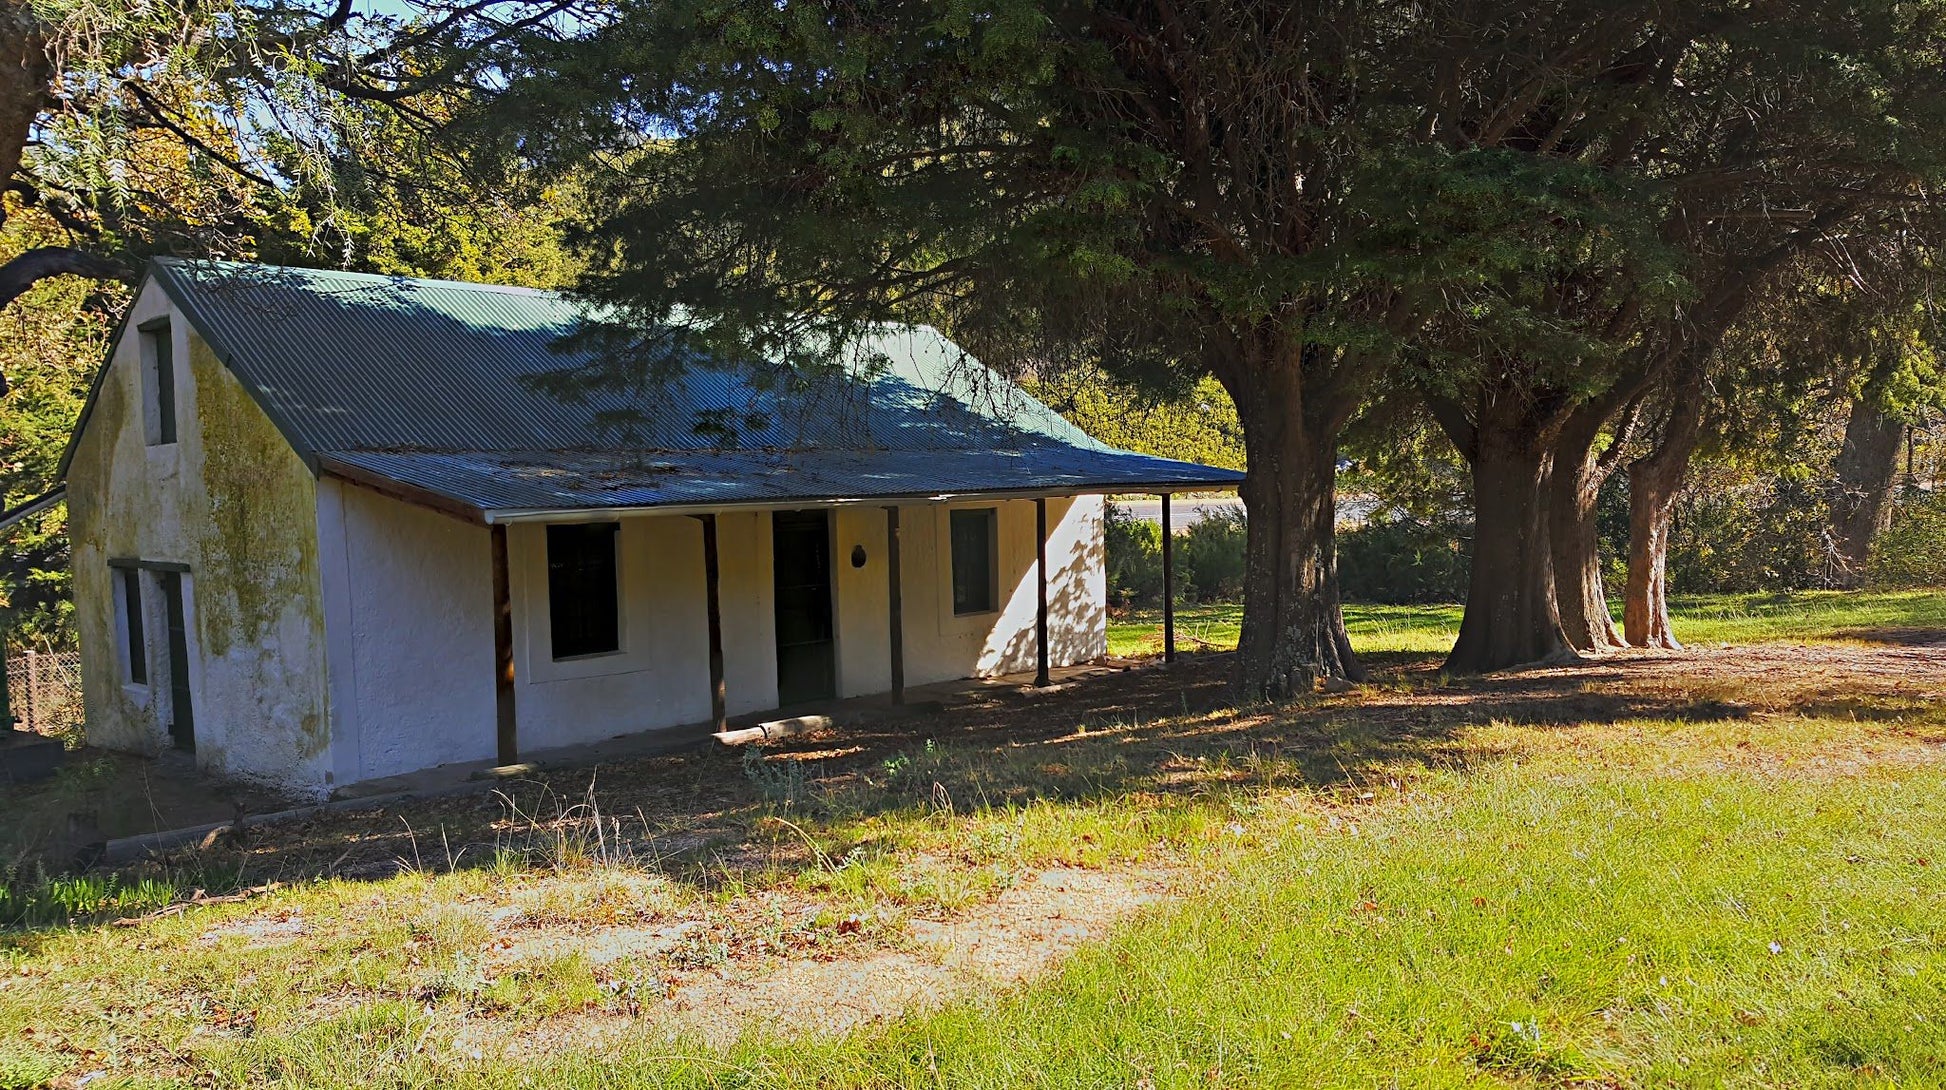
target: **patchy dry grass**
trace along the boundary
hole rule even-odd
[[[1227,707],[1220,658],[1098,679],[1058,694],[996,693],[979,705],[769,751],[759,762],[717,752],[661,758],[516,785],[504,797],[456,799],[276,828],[199,865],[235,867],[259,895],[126,922],[24,932],[0,939],[0,1085],[91,1085],[823,1086],[1926,1085],[1946,1066],[1946,708],[1946,634],[1832,642],[1835,616],[1793,629],[1806,642],[1614,659],[1452,683],[1424,657],[1400,656],[1371,687],[1274,708]]]

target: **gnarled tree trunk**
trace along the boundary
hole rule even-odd
[[[1682,648],[1672,633],[1667,604],[1667,552],[1673,504],[1700,436],[1704,387],[1700,362],[1674,389],[1662,435],[1654,451],[1630,464],[1630,549],[1624,605],[1624,636],[1631,646],[1671,649]]]
[[[1240,700],[1275,700],[1312,690],[1321,679],[1361,680],[1364,675],[1349,645],[1340,607],[1335,552],[1336,428],[1306,406],[1296,351],[1281,360],[1268,348],[1251,364],[1249,389],[1231,389],[1240,413],[1247,458],[1246,478],[1240,490],[1248,512],[1245,578],[1245,606],[1237,657],[1237,684]]]
[[[1526,663],[1575,661],[1576,656],[1563,631],[1556,597],[1547,512],[1547,503],[1553,451],[1549,436],[1515,428],[1480,428],[1471,452],[1475,523],[1469,590],[1460,632],[1444,667],[1452,672],[1482,672]]]
[[[1564,634],[1570,646],[1581,651],[1602,651],[1623,646],[1622,635],[1613,622],[1602,575],[1595,512],[1601,489],[1612,473],[1623,442],[1634,421],[1635,403],[1626,404],[1616,427],[1617,434],[1606,447],[1597,447],[1601,431],[1618,399],[1611,397],[1579,407],[1569,415],[1555,444],[1547,496],[1548,526],[1557,603]]]
[[[1883,409],[1877,396],[1870,389],[1853,401],[1842,447],[1834,465],[1834,479],[1831,500],[1831,532],[1837,585],[1851,589],[1863,581],[1873,540],[1888,524],[1892,513],[1891,494],[1896,480],[1898,457],[1906,425]]]

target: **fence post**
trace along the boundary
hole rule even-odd
[[[38,653],[30,648],[27,652],[26,672],[27,676],[26,720],[28,730],[35,731],[39,729],[40,677]]]
[[[0,731],[11,730],[14,726],[15,720],[11,710],[11,699],[10,694],[11,682],[9,665],[7,659],[5,634],[0,632]]]

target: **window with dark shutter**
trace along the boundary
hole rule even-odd
[[[177,441],[173,344],[170,324],[165,318],[145,324],[141,329],[141,351],[144,365],[145,421],[148,445],[172,444]]]
[[[956,616],[993,612],[997,607],[997,511],[993,507],[950,511],[950,559],[952,575],[953,607]]]
[[[134,568],[116,568],[115,573],[121,584],[120,600],[125,638],[125,665],[128,682],[135,684],[146,684],[146,644],[143,623],[143,611],[140,572]]]
[[[547,563],[552,657],[557,660],[619,651],[619,612],[616,545],[619,523],[603,523],[554,525],[547,526]]]

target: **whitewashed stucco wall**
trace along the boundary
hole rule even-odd
[[[274,785],[303,794],[323,794],[330,784],[324,631],[314,518],[315,486],[311,473],[248,394],[152,281],[135,300],[74,453],[67,475],[77,623],[83,651],[84,700],[90,740],[103,747],[153,752],[169,744],[168,639],[159,584],[151,571],[142,576],[148,683],[128,683],[110,559],[183,565],[188,668],[198,764],[215,772]],[[146,442],[141,325],[170,317],[177,442],[153,446]]]
[[[445,764],[491,760],[497,752],[490,540],[486,529],[325,477],[319,485],[319,528],[332,685],[333,765],[338,783],[351,783]]]
[[[908,685],[1026,671],[1034,668],[1037,591],[1034,502],[1030,500],[901,506],[901,576],[906,680]],[[886,518],[882,508],[844,509],[838,512],[835,547],[839,689],[846,696],[885,692],[889,687],[889,584],[886,567]],[[1099,496],[1048,500],[1049,616],[1050,663],[1057,666],[1092,660],[1106,653],[1106,582],[1102,533],[1104,502]],[[951,509],[996,507],[1001,608],[994,613],[959,618],[952,613],[949,521]],[[850,566],[853,545],[864,545],[868,563],[861,569]]]

